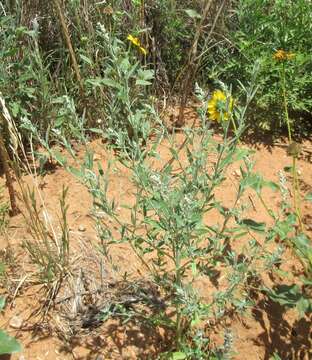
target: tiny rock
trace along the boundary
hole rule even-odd
[[[127,347],[122,350],[122,359],[125,360],[136,359],[137,357],[136,358],[136,353],[132,347]]]
[[[16,329],[20,329],[21,328],[23,323],[23,319],[17,316],[13,316],[10,321],[9,324],[12,328]]]
[[[87,231],[86,230],[86,227],[82,225],[79,225],[78,230],[78,231],[83,232]]]
[[[98,154],[94,154],[93,159],[94,161],[98,161],[101,160],[101,156]]]
[[[234,171],[233,171],[232,175],[236,177],[240,177],[241,174],[239,170],[237,169]]]
[[[96,359],[94,360],[105,360],[104,356],[100,355],[97,355]]]

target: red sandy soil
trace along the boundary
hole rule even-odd
[[[29,237],[23,216],[19,215],[11,219],[5,236],[0,238],[0,248],[3,256],[9,258],[8,244],[14,254],[11,276],[16,283],[21,283],[13,299],[11,295],[9,303],[0,319],[0,326],[19,339],[23,346],[23,353],[12,356],[13,360],[19,359],[32,360],[101,359],[154,359],[158,347],[166,340],[162,331],[154,332],[137,325],[122,326],[116,321],[110,320],[90,334],[81,334],[67,347],[66,342],[60,340],[48,321],[38,324],[39,315],[33,314],[34,310],[40,309],[40,299],[44,291],[41,285],[31,285],[32,276],[26,277],[29,266],[29,260],[20,244]],[[261,299],[250,313],[243,317],[235,317],[218,328],[223,335],[225,328],[231,329],[234,339],[234,350],[233,359],[242,360],[269,360],[275,351],[279,354],[282,360],[299,359],[307,360],[312,358],[311,349],[311,319],[305,318],[299,320],[294,310],[285,311],[278,305]],[[73,254],[78,258],[73,260],[74,265],[79,265],[79,255],[88,249],[90,244],[98,244],[99,242],[90,213],[92,206],[91,198],[85,187],[64,169],[58,168],[43,177],[38,177],[38,182],[47,215],[53,224],[57,224],[59,211],[59,199],[63,185],[69,188],[67,199],[69,205],[68,216]],[[278,182],[278,172],[291,163],[291,159],[287,156],[285,147],[270,147],[263,144],[249,146],[255,149],[255,170],[260,173],[267,179]],[[129,177],[130,171],[119,164],[111,177],[109,196],[116,198],[119,203],[125,202],[131,204],[133,197]],[[140,265],[128,247],[120,244],[112,254],[120,269],[136,275],[141,272]],[[301,193],[306,194],[312,190],[312,167],[309,159],[303,158],[298,161]],[[235,182],[238,176],[238,167],[231,169],[219,195],[226,202],[231,203]],[[111,155],[103,146],[100,141],[94,141],[89,145],[95,150],[95,160],[101,162],[104,168]],[[254,208],[250,207],[249,214],[256,220],[270,220],[254,195],[251,195]],[[311,236],[312,224],[311,205],[303,204],[303,212],[307,233]],[[273,209],[277,209],[279,205],[277,194],[268,192],[263,195]],[[9,325],[13,315],[23,319],[23,326],[16,330]],[[170,158],[170,154],[164,142],[161,155],[163,164]],[[296,263],[290,251],[288,255],[289,267]],[[56,321],[58,316],[52,309],[49,318]],[[30,176],[25,176],[23,180],[29,184],[33,184]],[[203,289],[208,285],[199,281],[198,287]],[[125,216],[123,208],[119,208],[121,218]],[[177,141],[182,142],[182,134],[177,134]],[[311,142],[305,142],[306,146],[311,148]],[[83,158],[83,149],[78,155]],[[1,179],[1,185],[5,180]],[[2,293],[8,293],[3,289]]]

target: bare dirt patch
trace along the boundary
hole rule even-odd
[[[115,278],[98,249],[100,245],[92,217],[92,199],[85,187],[71,175],[62,168],[57,168],[38,180],[47,215],[58,230],[59,199],[63,186],[69,187],[67,202],[69,206],[68,215],[71,243],[71,266],[74,275],[58,296],[56,307],[43,317],[43,297],[45,290],[44,286],[32,282],[32,268],[24,250],[20,246],[29,235],[22,214],[12,218],[6,235],[0,238],[0,247],[3,258],[7,258],[10,264],[8,286],[2,293],[10,294],[8,306],[0,319],[0,326],[19,339],[23,345],[23,354],[13,355],[11,359],[65,359],[155,359],[159,350],[167,349],[168,336],[161,328],[155,330],[133,322],[123,325],[116,319],[110,319],[97,327],[87,326],[83,329],[83,322],[92,312],[90,305],[102,305],[108,293],[113,297],[122,289],[122,283],[114,289],[109,287]],[[285,311],[278,305],[259,297],[256,305],[245,317],[234,317],[226,323],[218,324],[217,330],[231,329],[234,336],[234,359],[269,360],[275,351],[284,359],[311,359],[311,319],[305,318],[298,320],[294,310]],[[286,149],[282,147],[269,147],[262,144],[255,146],[255,170],[271,181],[278,181],[278,172],[286,166],[290,165],[290,159],[286,154]],[[133,199],[133,188],[129,179],[130,171],[118,164],[110,177],[110,197],[115,198],[118,204],[126,203],[130,206]],[[144,270],[128,245],[117,245],[111,252],[119,272],[126,272],[134,279],[140,277],[144,278]],[[312,189],[312,165],[307,159],[299,159],[298,164],[301,194],[304,195]],[[219,195],[222,200],[231,203],[239,172],[237,168],[231,168],[226,181]],[[96,160],[106,167],[108,161],[113,155],[104,149],[100,141],[95,141],[90,144],[94,151]],[[250,194],[250,216],[255,219],[269,220],[262,206],[254,196]],[[311,205],[305,203],[302,210],[307,233],[312,236]],[[87,300],[82,296],[79,300],[81,304],[74,304],[75,294],[75,286],[82,287],[85,292],[94,296],[87,304],[83,304]],[[274,210],[280,206],[278,197],[272,192],[268,192],[263,195]],[[165,142],[162,146],[161,157],[163,164],[171,158]],[[199,280],[198,286],[203,293],[212,291],[213,285]],[[286,266],[296,268],[297,264],[292,254],[287,252]],[[21,328],[15,329],[10,325],[14,316],[22,320]],[[121,217],[128,217],[128,212],[119,205],[117,209]],[[31,185],[33,180],[27,175],[23,180]],[[183,142],[183,134],[177,134],[177,141]],[[223,340],[212,334],[212,338],[218,343]],[[210,222],[218,221],[217,216],[209,218]],[[71,321],[62,317],[67,312]],[[9,260],[10,254],[14,254],[14,260]],[[157,297],[155,288],[153,294],[147,295]],[[142,291],[144,284],[137,284]],[[79,151],[79,157],[83,157],[83,151]],[[125,302],[127,293],[123,288]],[[100,293],[99,288],[107,293]],[[241,246],[239,241],[236,246]]]

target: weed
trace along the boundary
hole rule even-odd
[[[244,115],[256,90],[252,87],[247,93],[247,101],[245,106],[237,106],[231,116],[237,125],[234,138],[229,138],[229,128],[232,123],[221,115],[224,134],[221,142],[217,142],[212,138],[213,133],[206,127],[205,112],[201,112],[203,119],[203,126],[197,130],[187,129],[185,133],[186,141],[178,153],[172,138],[169,148],[174,161],[160,169],[151,165],[151,160],[157,155],[157,142],[151,150],[142,150],[140,144],[136,144],[136,153],[140,155],[144,151],[145,156],[139,156],[129,164],[135,189],[136,203],[129,209],[131,222],[125,222],[118,218],[115,201],[108,198],[109,180],[106,172],[100,168],[98,174],[94,173],[92,162],[85,163],[80,173],[76,172],[87,186],[94,199],[96,208],[106,213],[119,228],[120,234],[119,238],[113,236],[110,225],[98,219],[99,234],[104,247],[104,253],[109,255],[109,248],[116,243],[128,243],[166,299],[166,308],[174,308],[174,316],[168,316],[165,311],[157,316],[157,323],[173,331],[175,335],[171,353],[172,358],[188,354],[187,348],[195,350],[189,358],[194,358],[196,352],[204,351],[206,340],[199,345],[198,339],[200,327],[210,318],[223,317],[231,307],[242,312],[250,303],[247,287],[249,275],[256,271],[254,267],[258,247],[252,240],[246,246],[246,259],[239,263],[238,254],[229,250],[231,239],[243,236],[247,231],[261,231],[262,225],[247,219],[239,220],[241,209],[236,205],[247,187],[241,186],[238,191],[237,199],[233,208],[227,210],[217,198],[216,191],[224,182],[226,170],[232,164],[240,159],[248,160],[248,152],[237,147],[240,135],[244,127]],[[218,273],[216,282],[221,275],[218,269],[221,264],[225,267],[223,275],[227,280],[227,290],[215,292],[210,303],[203,302],[202,295],[193,285],[194,280],[200,276],[205,276],[212,279]],[[206,220],[213,209],[217,211],[224,220],[217,224],[207,224]],[[246,165],[246,169],[242,171],[247,179],[252,168]],[[229,226],[229,219],[238,217],[235,227]],[[207,166],[207,157],[214,157],[213,165]],[[182,152],[186,157],[187,161],[185,165],[181,162]],[[192,346],[197,343],[197,350]],[[205,339],[205,331],[201,334]]]
[[[8,354],[12,354],[18,352],[20,352],[22,348],[21,347],[20,343],[14,338],[8,335],[7,333],[0,329],[0,355]],[[2,297],[0,297],[0,311],[2,311],[5,305],[5,299]]]
[[[62,194],[60,199],[61,217],[60,222],[61,232],[60,237],[56,232],[49,214],[47,210],[39,211],[35,193],[27,187],[21,186],[22,197],[21,200],[26,208],[23,214],[27,223],[31,236],[31,240],[25,240],[24,245],[30,256],[31,260],[38,268],[38,275],[40,282],[50,285],[60,284],[66,276],[68,270],[69,258],[69,232],[67,222],[67,208],[66,201],[67,189],[63,188]]]

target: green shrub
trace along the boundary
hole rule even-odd
[[[216,40],[223,40],[222,44],[205,57],[205,63],[202,69],[205,73],[201,75],[205,82],[205,74],[211,80],[220,79],[235,86],[239,85],[237,79],[243,82],[249,81],[255,61],[259,61],[261,65],[258,75],[259,89],[253,105],[249,110],[248,117],[250,125],[257,128],[277,130],[286,125],[283,120],[283,112],[281,88],[279,82],[280,63],[274,61],[273,56],[276,50],[282,49],[295,54],[294,58],[287,63],[286,71],[287,83],[287,95],[289,99],[289,105],[291,116],[298,131],[300,120],[311,117],[312,107],[312,80],[310,74],[312,70],[312,60],[310,50],[312,46],[312,26],[310,21],[312,14],[312,3],[306,0],[290,1],[264,0],[237,0],[227,17],[220,39],[216,34]],[[299,131],[304,134],[306,130],[303,126]],[[229,41],[224,42],[223,34]]]

